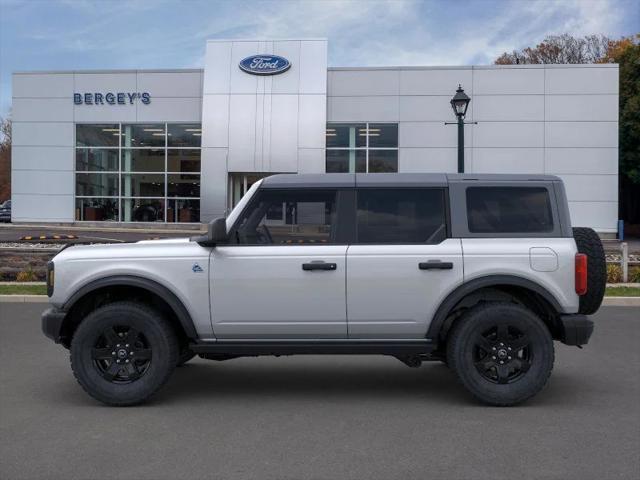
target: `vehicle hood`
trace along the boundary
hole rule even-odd
[[[107,259],[169,257],[184,256],[192,256],[194,248],[202,248],[197,243],[193,242],[188,238],[173,238],[171,239],[145,240],[136,242],[82,245],[74,245],[64,248],[54,257],[54,261],[73,260]]]

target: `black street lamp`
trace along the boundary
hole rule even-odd
[[[471,100],[469,96],[466,95],[460,84],[459,86],[450,102],[453,110],[457,118],[458,132],[458,173],[464,173],[464,120],[468,106]],[[444,122],[450,124],[454,122]]]

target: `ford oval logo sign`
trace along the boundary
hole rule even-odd
[[[252,55],[242,60],[239,64],[240,69],[250,74],[259,75],[273,75],[282,73],[289,69],[291,66],[290,62],[285,58],[277,55]]]

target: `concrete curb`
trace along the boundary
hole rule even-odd
[[[0,295],[0,303],[47,303],[49,298],[45,295]],[[640,307],[640,297],[605,297],[602,304],[604,306],[617,306]]]
[[[0,295],[0,303],[48,303],[49,299],[46,295]]]
[[[0,224],[0,230],[48,230],[71,231],[109,232],[124,233],[184,233],[188,235],[192,235],[196,232],[206,231],[206,224],[192,224],[191,228],[186,227],[180,228],[157,228],[146,226],[133,227],[111,226],[92,226],[90,225],[82,226],[70,224]]]
[[[640,307],[640,297],[615,297],[605,297],[602,304],[604,306],[623,306],[636,307]]]

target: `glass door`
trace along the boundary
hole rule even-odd
[[[241,198],[242,198],[255,182],[270,175],[269,173],[229,173],[228,195],[228,199],[227,203],[229,212],[237,205]]]

